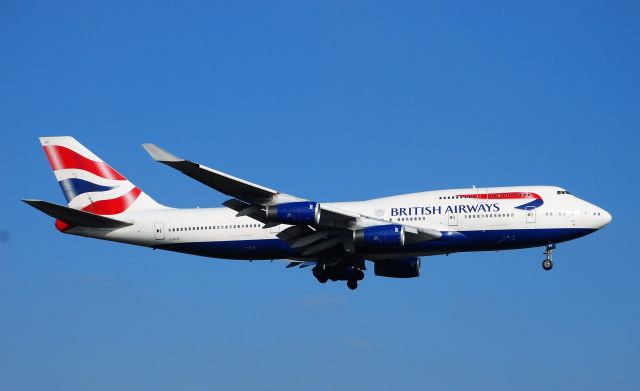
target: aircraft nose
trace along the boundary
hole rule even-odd
[[[598,207],[596,207],[596,212],[594,212],[593,222],[594,224],[594,228],[599,229],[600,229],[607,225],[612,221],[612,217],[610,213],[603,209]]]

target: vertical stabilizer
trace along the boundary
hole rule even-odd
[[[41,137],[40,140],[57,180],[61,187],[70,208],[81,210],[100,215],[118,215],[132,210],[164,208],[132,183],[72,137],[68,136],[60,137]]]

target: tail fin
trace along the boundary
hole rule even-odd
[[[41,137],[40,141],[48,158],[57,180],[61,187],[70,208],[76,209],[100,215],[116,215],[134,210],[164,208],[132,183],[72,137],[64,136],[60,137]]]

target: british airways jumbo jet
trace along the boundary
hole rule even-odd
[[[442,190],[400,195],[357,202],[322,203],[303,199],[268,188],[175,156],[153,144],[142,145],[153,158],[230,197],[220,208],[173,209],[159,204],[73,138],[65,136],[39,138],[57,179],[68,202],[68,206],[30,199],[23,201],[56,219],[55,227],[63,233],[209,257],[244,260],[290,259],[288,266],[312,267],[313,274],[319,282],[345,280],[350,289],[355,289],[363,278],[367,260],[374,264],[374,274],[385,277],[406,278],[419,276],[420,256],[476,251],[509,250],[541,246],[545,248],[544,271],[553,268],[552,252],[557,244],[587,235],[607,225],[612,216],[604,210],[572,195],[564,189],[552,186],[525,186]]]

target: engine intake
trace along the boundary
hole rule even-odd
[[[267,220],[286,224],[294,225],[305,224],[318,224],[320,217],[320,204],[316,202],[291,202],[271,206],[267,206],[266,213]]]
[[[409,278],[418,277],[420,273],[420,259],[416,257],[411,258],[404,258],[384,260],[379,260],[375,261],[374,271],[375,275],[379,276],[397,278]]]
[[[405,228],[403,225],[393,224],[386,225],[374,226],[354,231],[354,244],[377,247],[402,247],[405,242]]]

